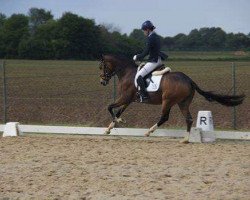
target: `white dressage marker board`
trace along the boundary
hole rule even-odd
[[[214,131],[214,128],[212,115],[211,111],[199,111],[198,114],[196,126],[197,128],[201,128],[203,132],[204,131]]]

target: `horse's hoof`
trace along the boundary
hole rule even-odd
[[[106,130],[104,133],[104,135],[109,135],[110,133],[110,131]]]
[[[150,133],[145,133],[144,135],[147,137],[151,136],[150,135]]]
[[[185,138],[181,140],[180,139],[180,143],[187,144],[189,143],[189,138]]]

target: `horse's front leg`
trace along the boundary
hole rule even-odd
[[[123,112],[124,112],[128,105],[128,104],[125,103],[119,99],[118,98],[117,102],[114,103],[109,105],[108,108],[109,111],[112,117],[112,121],[108,127],[105,132],[105,134],[110,134],[110,131],[115,127],[116,123],[123,122],[124,122],[124,120],[120,118],[119,118]],[[119,108],[117,107],[121,107],[120,110],[119,109],[116,115],[115,115],[113,111],[114,108]]]
[[[125,104],[121,106],[121,107],[116,114],[116,120],[119,124],[121,122],[122,123],[126,123],[126,119],[125,121],[124,119],[120,117],[121,115],[126,109],[128,107],[129,103],[127,104]]]

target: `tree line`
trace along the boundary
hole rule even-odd
[[[66,11],[59,19],[55,19],[51,12],[43,9],[31,8],[27,15],[21,14],[13,14],[9,18],[0,12],[0,58],[40,59],[82,59],[89,60],[99,58],[101,54],[109,53],[123,55],[130,57],[137,53],[142,51],[145,45],[145,37],[140,29],[134,29],[129,35],[125,34],[121,34],[118,30],[107,24],[97,25],[94,20],[83,17]],[[164,50],[188,50],[196,51],[231,50],[250,50],[250,34],[246,35],[241,33],[226,33],[220,28],[213,28],[208,28],[194,29],[187,35],[181,33],[173,37],[164,37],[160,36]]]

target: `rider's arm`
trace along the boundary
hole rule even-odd
[[[143,58],[149,54],[150,46],[150,40],[148,40],[147,43],[146,47],[142,53],[137,55],[136,57],[138,60],[142,60]]]
[[[159,52],[159,56],[160,56],[162,60],[167,60],[168,56],[168,55],[161,51]]]

